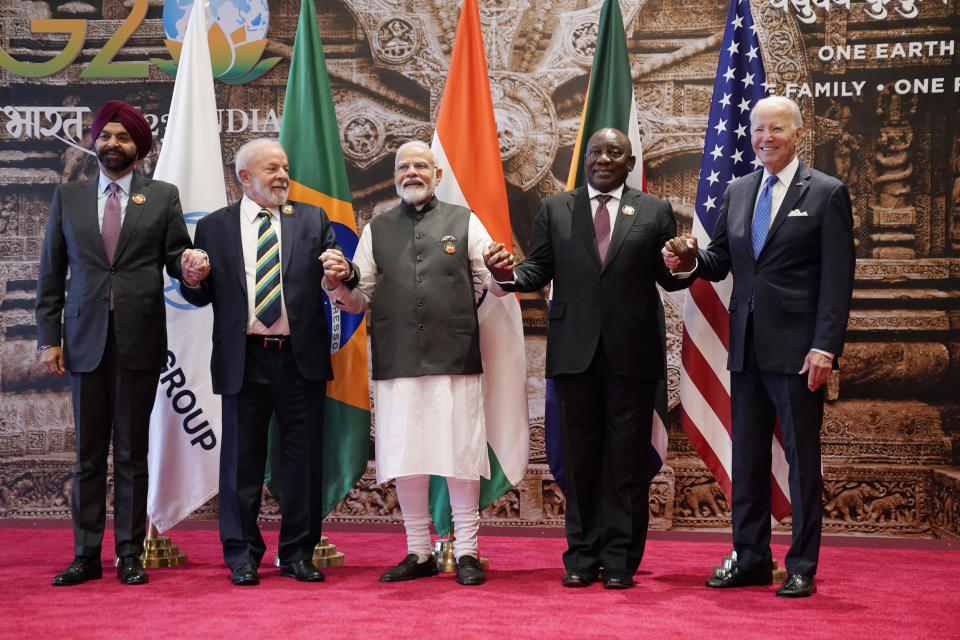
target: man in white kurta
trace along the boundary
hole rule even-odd
[[[377,218],[363,230],[353,261],[360,273],[359,284],[352,290],[339,283],[338,276],[349,274],[349,266],[337,252],[322,255],[327,275],[328,294],[332,302],[352,314],[371,308],[377,478],[380,483],[395,479],[407,536],[408,556],[381,576],[381,581],[392,582],[436,575],[439,571],[430,549],[428,499],[429,475],[445,477],[450,495],[458,582],[470,585],[483,583],[484,575],[477,558],[478,505],[480,478],[490,477],[483,409],[482,377],[477,336],[476,303],[485,292],[489,276],[482,253],[492,240],[476,215],[463,208],[439,202],[433,194],[442,174],[428,145],[413,141],[400,147],[396,157],[395,180],[402,204]]]

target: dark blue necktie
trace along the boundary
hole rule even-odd
[[[772,208],[772,186],[778,179],[776,175],[770,175],[760,193],[756,206],[753,218],[751,230],[751,235],[754,257],[757,258],[765,242],[769,230]]]

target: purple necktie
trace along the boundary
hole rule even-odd
[[[604,260],[610,243],[610,226],[609,213],[605,204],[612,198],[608,195],[602,194],[595,196],[598,204],[594,218],[594,223],[595,233],[601,264]]]
[[[121,205],[118,190],[118,186],[114,181],[109,184],[110,193],[105,201],[103,220],[101,230],[102,241],[109,262],[112,263],[117,246],[121,228]]]

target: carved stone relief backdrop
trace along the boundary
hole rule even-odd
[[[827,531],[960,538],[960,154],[957,51],[958,0],[839,1],[751,0],[768,78],[776,92],[800,99],[806,125],[802,156],[807,162],[848,182],[854,202],[858,262],[848,344],[839,375],[831,379],[823,433],[825,527]],[[0,61],[0,518],[67,518],[74,439],[68,381],[44,374],[37,363],[33,309],[39,252],[53,188],[61,182],[95,175],[96,163],[78,147],[88,147],[91,114],[105,99],[122,98],[143,109],[161,138],[174,79],[150,59],[169,60],[163,0],[0,0],[0,49],[13,58]],[[359,228],[397,201],[392,181],[392,153],[406,139],[430,140],[459,15],[459,3],[452,0],[326,0],[316,2]],[[526,247],[538,199],[562,190],[582,109],[601,2],[596,0],[479,0],[516,246]],[[690,228],[709,106],[728,1],[622,0],[650,192],[672,202],[682,229]],[[240,197],[230,160],[245,139],[277,133],[299,8],[297,0],[222,0],[213,3],[248,19],[269,16],[259,76],[242,84],[216,82],[229,199]],[[546,466],[543,432],[545,300],[540,292],[522,298],[527,343],[531,436],[531,466],[525,480],[484,512],[485,521],[514,526],[561,526],[565,503]],[[729,505],[673,419],[668,460],[650,490],[653,528],[722,528],[730,523]],[[393,489],[376,484],[371,469],[329,518],[346,522],[399,522],[400,515]],[[676,406],[683,295],[667,297],[671,407]],[[83,33],[32,33],[30,19],[86,19]],[[70,63],[37,67],[79,41],[83,45]],[[250,25],[222,36],[235,45],[254,31]],[[215,519],[215,499],[192,517]],[[263,518],[278,518],[276,503],[265,502]],[[141,169],[151,172],[157,147]]]

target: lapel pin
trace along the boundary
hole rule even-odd
[[[136,193],[131,196],[131,199],[135,204],[140,205],[144,204],[147,198],[141,193]]]
[[[635,209],[633,206],[629,205],[624,205],[621,210],[622,213],[627,216],[631,216],[635,213]]]
[[[442,237],[440,241],[442,250],[447,254],[451,254],[455,253],[456,249],[456,237],[449,235],[445,235],[447,236]]]
[[[281,206],[281,210],[284,214],[289,215],[293,213],[293,206],[288,203]]]

